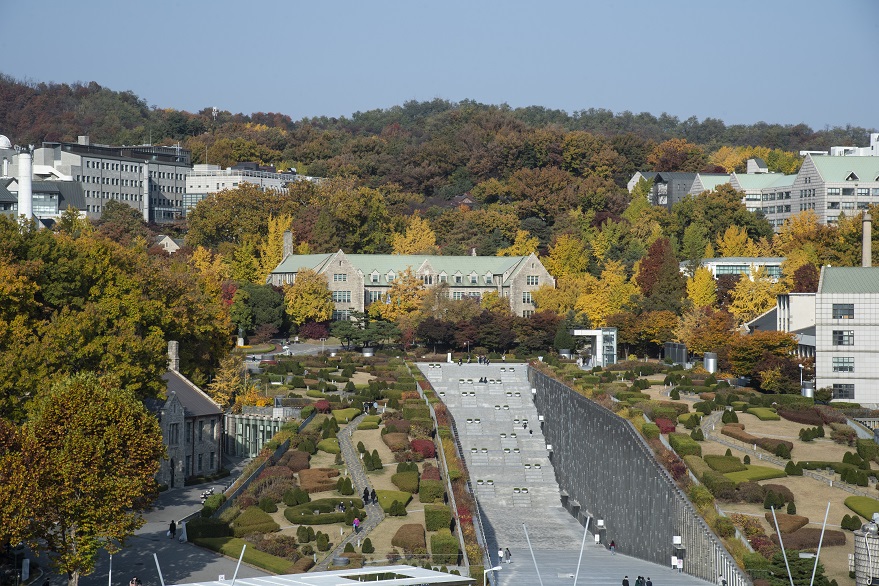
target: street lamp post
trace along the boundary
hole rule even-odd
[[[803,364],[799,364],[800,378],[800,388],[802,394],[803,388],[803,378],[804,366]]]
[[[501,566],[496,566],[491,568],[483,570],[483,586],[487,586],[486,585],[487,574],[492,571],[498,571],[502,569]]]

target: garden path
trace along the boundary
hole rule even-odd
[[[370,483],[359,455],[353,444],[351,436],[366,415],[362,414],[354,419],[337,434],[342,456],[354,485],[355,491],[354,496],[362,497],[365,487],[371,491],[373,487]],[[358,533],[351,532],[313,568],[313,571],[323,571],[328,569],[334,557],[338,556],[343,553],[346,545],[351,543],[357,546],[358,541],[362,542],[368,535],[384,518],[384,513],[380,504],[365,504],[367,518],[362,522]]]

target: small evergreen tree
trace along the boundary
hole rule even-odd
[[[743,459],[743,463],[746,465],[750,465],[751,461],[750,456],[746,454]]]
[[[788,515],[796,515],[796,511],[797,511],[795,503],[792,501],[787,504],[787,508],[786,510]]]
[[[366,449],[362,441],[358,441],[357,446],[357,448],[358,452],[362,454],[366,452]]]
[[[679,390],[676,387],[671,390],[669,397],[673,400],[680,400],[680,394]]]
[[[731,449],[729,448],[727,448],[724,455],[727,457],[731,457],[732,455]]]
[[[382,470],[383,466],[382,462],[377,450],[373,450],[372,455],[373,470]]]
[[[363,542],[361,548],[361,552],[364,554],[370,554],[375,552],[374,548],[370,538],[366,538]]]
[[[704,441],[704,435],[701,429],[701,428],[696,427],[690,434],[692,439],[696,441]]]

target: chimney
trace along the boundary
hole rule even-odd
[[[169,370],[178,371],[179,367],[179,350],[178,352],[179,345],[178,341],[168,341],[168,359],[169,357],[168,366]]]
[[[142,212],[144,222],[149,223],[150,219],[150,180],[149,165],[147,161],[144,161],[143,166],[143,175]]]
[[[283,233],[283,244],[282,259],[295,253],[293,243],[293,236],[292,231],[288,230]]]
[[[19,156],[19,174],[18,197],[18,214],[24,216],[27,220],[31,219],[33,215],[32,204],[32,155],[30,152],[22,151]]]
[[[862,267],[871,267],[871,259],[872,255],[871,248],[871,241],[872,237],[871,230],[871,217],[869,213],[865,211],[863,218],[862,229],[863,227],[862,242]]]
[[[87,146],[91,145],[90,144],[90,140],[89,135],[79,135],[78,138],[78,142],[77,140],[78,145]]]

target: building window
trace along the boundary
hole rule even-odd
[[[432,285],[433,283],[433,277],[434,276],[425,274],[426,275],[422,275],[421,279],[424,284],[427,285]]]
[[[351,291],[332,291],[332,298],[333,302],[340,303],[351,303]]]
[[[861,196],[866,197],[870,195],[870,188],[858,188],[856,191],[857,196]]]
[[[470,284],[478,284],[478,276],[474,274],[471,274],[470,277]]]
[[[463,277],[460,275],[455,275],[454,279],[454,283],[457,284],[462,284],[463,282]]]
[[[216,420],[212,419],[210,421],[210,439],[216,439]],[[213,467],[213,462],[211,466]]]
[[[526,277],[526,284],[531,286],[535,286],[539,284],[539,276],[534,275],[530,275]]]
[[[485,277],[485,283],[488,284],[493,284],[493,277],[491,274],[487,274]]]
[[[381,299],[382,293],[381,291],[369,291],[369,296],[368,298],[370,303],[378,301]]]
[[[347,280],[347,274],[343,273],[337,273],[333,275],[333,281],[336,282],[346,282]]]
[[[447,283],[447,275],[439,275],[438,283]]]
[[[198,454],[198,458],[197,460],[198,464],[198,468],[197,469],[199,473],[203,471],[203,456],[202,454]]]
[[[198,424],[198,439],[199,441],[203,441],[204,437],[204,423],[205,422],[201,421]]]
[[[455,300],[462,300],[463,298],[463,293],[459,291],[456,291],[452,292],[452,299]]]
[[[854,339],[854,332],[850,330],[834,330],[832,333],[832,344],[836,346],[853,346],[854,344],[853,337]]]
[[[187,476],[191,476],[192,474],[192,458],[191,454],[186,456],[185,465],[185,475]]]
[[[392,273],[388,273],[386,278],[389,283],[395,280],[395,273],[391,272]]]
[[[832,319],[854,319],[854,304],[832,304]]]
[[[840,209],[840,202],[836,201],[828,201],[827,204],[827,209]]]
[[[372,275],[371,273],[370,282],[374,284],[380,283],[379,282],[379,276],[377,273],[373,273]]]
[[[334,310],[332,316],[332,321],[341,321],[345,320],[346,321],[350,319],[350,310]]]
[[[187,420],[186,425],[186,426],[184,443],[190,443],[192,436],[193,438],[193,433],[192,422]]]
[[[523,292],[522,297],[522,303],[525,304],[533,304],[532,296],[531,292],[525,291],[527,292]]]
[[[854,357],[832,357],[832,372],[854,372]]]
[[[535,312],[532,310],[523,310],[523,317],[528,318],[532,316]]]
[[[832,399],[855,400],[855,384],[832,384]]]
[[[209,459],[210,469],[212,472],[215,468],[215,452],[211,451],[210,454]]]

